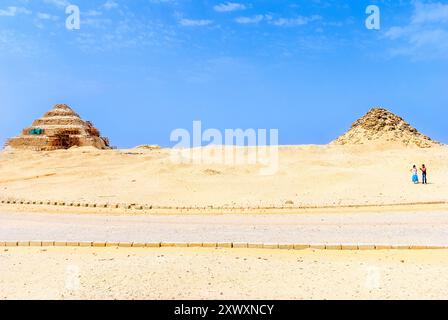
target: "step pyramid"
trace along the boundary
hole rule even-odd
[[[60,149],[66,149],[77,146],[78,147],[90,146],[100,149],[109,149],[109,139],[100,136],[100,132],[95,128],[91,122],[82,120],[80,116],[67,105],[63,104],[56,104],[53,109],[44,114],[44,116],[34,121],[30,127],[25,128],[19,136],[7,140],[6,145],[12,148],[39,151],[48,151]]]

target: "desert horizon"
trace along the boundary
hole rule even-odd
[[[346,133],[327,145],[277,146],[211,146],[186,149],[161,148],[153,145],[142,146],[132,149],[100,150],[108,147],[96,143],[96,136],[74,139],[75,135],[67,135],[67,143],[74,141],[73,145],[51,147],[61,150],[45,151],[45,143],[54,143],[56,133],[46,138],[47,133],[75,128],[72,123],[84,123],[68,106],[57,105],[54,110],[64,109],[67,114],[59,115],[48,112],[45,117],[35,121],[30,130],[43,130],[40,134],[24,135],[9,141],[16,148],[8,147],[2,152],[0,160],[0,183],[2,187],[1,201],[48,205],[63,204],[68,207],[109,207],[119,209],[163,210],[208,209],[279,209],[401,205],[440,204],[447,202],[448,178],[448,147],[423,135],[399,117],[382,108],[373,108],[364,116],[356,121]],[[425,186],[426,190],[415,190],[415,186],[410,185],[410,170],[414,164],[425,164],[431,169],[430,184]],[[44,152],[30,150],[41,147]],[[260,186],[255,190],[252,185]],[[89,146],[89,139],[94,142]]]

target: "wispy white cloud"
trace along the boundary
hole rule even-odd
[[[47,53],[46,48],[42,47],[38,41],[34,37],[12,30],[0,30],[0,48],[2,48],[0,51],[0,56],[4,54],[13,54],[14,56],[31,57],[35,57],[40,56]]]
[[[70,5],[70,2],[66,0],[44,0],[44,3],[50,4],[60,8],[64,8]]]
[[[117,8],[119,6],[117,2],[113,0],[109,0],[107,1],[103,4],[103,8],[106,8],[104,9],[109,10]]]
[[[29,10],[23,7],[10,6],[5,9],[0,9],[0,16],[4,16],[13,17],[20,14],[29,14],[33,13]]]
[[[149,0],[150,3],[155,4],[177,4],[177,0]]]
[[[390,50],[391,56],[408,56],[414,59],[425,59],[437,57],[446,57],[448,53],[448,4],[438,3],[430,3],[416,2],[414,5],[414,11],[407,25],[401,26],[395,26],[390,28],[384,32],[383,37],[395,42],[396,46]]]
[[[179,20],[179,24],[183,26],[190,27],[198,27],[211,25],[213,22],[212,20],[200,19],[199,20],[189,19],[187,19],[183,18]]]
[[[265,15],[257,15],[253,16],[249,16],[239,17],[235,19],[236,22],[240,24],[256,24],[261,22],[266,19]]]
[[[412,18],[412,24],[436,23],[448,23],[448,4],[436,3],[426,3],[428,4],[417,2],[415,5],[415,9],[414,14]]]
[[[90,10],[86,12],[81,13],[84,15],[82,16],[96,17],[101,16],[103,13],[101,11],[95,10]]]
[[[85,53],[94,53],[119,50],[128,49],[143,50],[149,47],[154,48],[159,47],[170,46],[174,41],[176,27],[164,24],[157,21],[149,21],[144,17],[139,17],[123,5],[117,12],[117,17],[111,18],[107,12],[103,12],[97,8],[103,14],[92,13],[87,17],[87,12],[82,14],[85,18],[83,18],[81,31],[76,33],[76,37],[71,43]]]
[[[321,16],[317,15],[306,17],[308,16],[301,16],[294,18],[281,18],[274,20],[271,21],[272,24],[276,26],[302,26],[314,21],[321,20],[322,18]]]
[[[236,18],[235,21],[240,24],[256,24],[264,21],[275,26],[281,27],[302,26],[314,21],[320,20],[323,18],[317,15],[309,16],[301,16],[293,18],[284,18],[282,17],[274,19],[270,14],[263,15],[259,15],[249,16],[244,16]]]
[[[55,21],[59,20],[59,18],[58,16],[50,15],[52,14],[38,12],[37,14],[37,18],[41,20],[48,20]]]
[[[218,12],[228,12],[239,11],[247,9],[247,6],[243,4],[239,3],[231,2],[225,2],[227,3],[222,3],[214,6],[214,10]]]

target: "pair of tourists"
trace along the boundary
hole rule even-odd
[[[411,170],[412,174],[412,182],[415,184],[419,184],[419,179],[417,166],[415,164]],[[422,184],[427,184],[427,169],[424,163],[420,169],[420,170],[422,173]]]

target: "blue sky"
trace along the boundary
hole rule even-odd
[[[349,128],[352,122],[373,106],[383,106],[399,114],[420,130],[438,140],[448,143],[447,121],[448,115],[448,1],[355,1],[315,0],[307,1],[265,0],[256,1],[164,0],[0,0],[0,143],[19,132],[56,103],[69,103],[85,120],[92,120],[113,145],[127,147],[143,144],[174,145],[169,140],[171,131],[177,128],[191,129],[193,120],[201,120],[204,128],[254,128],[279,129],[280,144],[316,144],[327,143]],[[71,3],[81,9],[81,29],[69,31],[65,28],[66,8]],[[366,7],[373,4],[381,8],[381,30],[369,30],[365,27]]]

